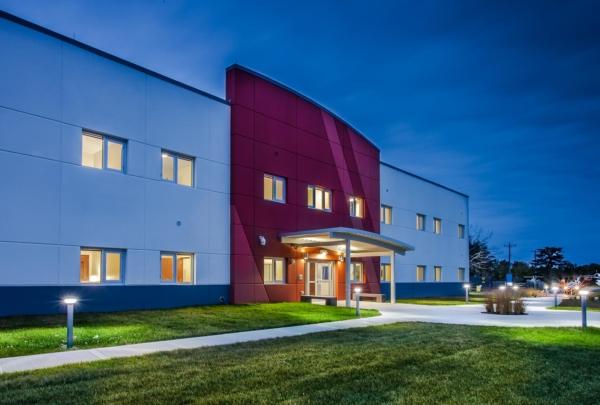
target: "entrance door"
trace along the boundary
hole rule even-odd
[[[316,295],[321,296],[334,296],[334,288],[333,271],[334,269],[331,262],[322,263],[322,262],[316,263],[315,279],[315,283]]]

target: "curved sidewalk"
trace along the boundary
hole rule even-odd
[[[483,313],[483,305],[435,306],[404,304],[384,304],[361,302],[363,308],[375,308],[381,311],[381,316],[349,320],[232,333],[126,345],[110,347],[78,350],[5,358],[0,358],[0,373],[18,372],[78,363],[142,355],[159,352],[217,346],[269,339],[304,335],[314,333],[403,322],[423,322],[488,326],[551,327],[567,326],[576,327],[581,325],[581,314],[577,311],[557,311],[545,309],[552,304],[552,299],[541,299],[537,300],[528,300],[527,316],[502,316]],[[600,327],[600,312],[588,312],[588,326]]]

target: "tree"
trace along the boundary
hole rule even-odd
[[[492,253],[491,253],[487,243],[491,235],[489,234],[482,236],[481,230],[469,233],[469,245],[470,277],[472,277],[475,282],[480,281],[483,283],[491,284],[494,267],[495,258]]]
[[[525,276],[529,276],[533,275],[532,271],[528,263],[520,261],[515,261],[512,265],[512,271],[515,281],[521,282],[524,280]]]
[[[552,281],[554,274],[563,269],[565,265],[564,257],[562,252],[562,248],[558,247],[545,247],[540,249],[536,249],[533,261],[531,263],[531,267],[539,271],[543,271],[547,281]]]

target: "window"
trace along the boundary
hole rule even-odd
[[[461,224],[459,224],[458,227],[458,238],[460,239],[464,239],[465,237],[465,226]]]
[[[82,165],[88,167],[100,169],[107,169],[124,172],[124,165],[125,142],[117,139],[85,131],[82,134]]]
[[[416,229],[420,231],[425,231],[425,224],[426,216],[422,214],[416,214]]]
[[[389,264],[381,264],[380,267],[380,281],[383,282],[390,282],[391,280],[391,265]]]
[[[434,266],[434,280],[437,282],[441,282],[442,280],[442,267],[440,266]]]
[[[350,197],[349,200],[350,216],[353,217],[359,218],[363,218],[364,207],[364,203],[362,198],[358,197]]]
[[[391,224],[392,222],[392,207],[384,205],[381,205],[380,212],[380,222],[384,224]]]
[[[417,281],[421,282],[425,281],[426,277],[426,266],[422,265],[418,265],[416,269],[416,277]]]
[[[352,262],[351,265],[351,276],[350,278],[352,282],[358,283],[362,283],[363,281],[363,264],[360,262]]]
[[[161,255],[161,270],[160,274],[161,282],[168,283],[185,284],[189,284],[193,283],[194,266],[192,254],[180,253],[169,253],[163,252]]]
[[[465,268],[458,268],[458,281],[462,282],[465,281]]]
[[[178,184],[191,187],[193,184],[193,172],[194,162],[193,158],[165,151],[162,151],[162,179],[166,181],[175,182]]]
[[[313,208],[318,210],[331,211],[331,191],[317,186],[308,185],[307,190],[307,204],[309,208]]]
[[[284,178],[272,175],[264,174],[263,182],[264,190],[263,195],[265,200],[273,201],[282,203],[286,203],[285,202],[286,195],[285,190],[286,189],[285,184],[286,180]]]
[[[434,233],[437,234],[441,234],[442,232],[442,220],[438,218],[434,218]]]
[[[123,268],[124,260],[123,262],[124,255],[123,251],[117,250],[110,250],[87,248],[80,249],[80,282],[86,284],[90,284],[108,282],[118,282],[122,281]]]
[[[265,257],[263,263],[263,278],[264,284],[285,284],[285,273],[286,273],[284,264],[285,262],[284,258],[279,258]]]

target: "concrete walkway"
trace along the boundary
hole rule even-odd
[[[361,307],[378,309],[382,315],[377,317],[260,330],[144,343],[93,349],[89,349],[5,358],[0,358],[0,373],[5,373],[32,370],[71,364],[117,358],[136,356],[159,352],[215,346],[277,338],[296,336],[314,333],[411,321],[453,324],[499,326],[539,327],[544,326],[581,326],[581,312],[573,311],[557,311],[545,309],[553,304],[552,298],[527,300],[527,316],[502,316],[483,313],[483,305],[434,306],[403,304],[386,304],[362,302]],[[588,312],[588,326],[600,327],[600,312]]]

